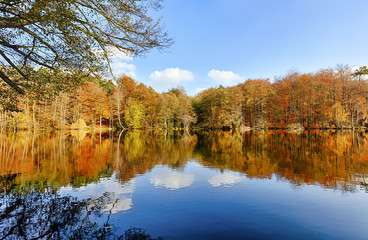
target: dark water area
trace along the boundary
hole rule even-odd
[[[136,131],[119,134],[92,134],[79,131],[65,132],[39,132],[0,133],[0,239],[368,239],[368,134],[354,131],[307,131],[299,133],[282,131],[227,132],[161,133]]]

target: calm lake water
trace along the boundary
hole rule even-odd
[[[78,131],[72,132],[28,132],[19,132],[15,134],[0,134],[0,239],[138,239],[229,239],[368,239],[368,134],[349,131],[330,132],[316,131],[297,133],[290,133],[282,131],[256,132],[219,132],[175,133],[129,132],[121,134],[91,134]]]

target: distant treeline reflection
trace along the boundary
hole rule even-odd
[[[284,131],[250,132],[227,132],[223,131],[190,133],[186,132],[160,133],[137,131],[113,135],[108,133],[92,135],[80,131],[70,132],[19,132],[15,134],[0,134],[0,190],[3,194],[29,189],[39,190],[50,189],[56,192],[60,187],[70,185],[74,187],[79,187],[92,182],[98,182],[100,178],[110,177],[114,172],[122,184],[127,182],[139,174],[144,174],[160,163],[178,169],[183,168],[187,162],[194,159],[204,166],[221,169],[226,169],[243,173],[250,178],[270,178],[274,175],[281,180],[286,180],[296,185],[311,184],[319,184],[328,188],[335,188],[344,191],[355,191],[358,187],[367,188],[365,178],[368,173],[368,134],[363,132],[345,131],[316,131],[297,133],[292,133]]]

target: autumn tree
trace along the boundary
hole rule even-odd
[[[175,126],[176,115],[180,106],[179,105],[179,101],[176,95],[172,92],[167,92],[169,93],[164,93],[163,92],[162,97],[160,113],[161,121],[161,126],[164,128],[170,128]]]
[[[365,66],[361,66],[360,68],[353,73],[353,75],[358,77],[359,79],[360,81],[361,79],[364,75],[368,75],[368,68]]]
[[[182,124],[185,129],[188,129],[190,125],[191,124],[196,122],[196,115],[193,107],[191,101],[190,97],[183,93],[180,93],[178,97],[178,102],[180,107],[178,109],[178,117],[181,121]]]
[[[214,126],[214,123],[213,108],[215,104],[215,99],[216,89],[212,88],[203,91],[197,96],[193,99],[193,106],[196,112],[198,119],[198,125],[202,127],[210,127]]]
[[[30,73],[27,69],[27,65],[36,66],[42,66],[52,70],[61,68],[76,72],[80,71],[85,74],[100,72],[105,66],[109,66],[109,54],[114,48],[128,55],[138,55],[154,48],[162,49],[170,45],[172,41],[163,30],[160,20],[155,20],[148,15],[148,11],[160,9],[160,0],[107,0],[100,1],[94,0],[62,1],[40,0],[21,1],[6,0],[0,2],[0,78],[15,91],[21,94],[25,94],[27,81],[32,81]],[[6,70],[10,67],[17,71],[23,77],[18,80],[12,79]]]
[[[245,104],[244,109],[246,114],[245,119],[250,122],[250,125],[254,127],[260,127],[262,128],[267,127],[267,122],[268,124],[267,118],[269,95],[271,94],[272,90],[271,84],[269,79],[257,79],[255,80],[248,80],[244,83],[243,88],[245,100]]]
[[[241,111],[243,98],[242,97],[242,93],[240,87],[238,86],[230,88],[225,88],[221,86],[217,88],[211,88],[207,90],[203,91],[197,96],[193,100],[193,106],[196,112],[198,119],[198,124],[203,127],[213,128],[232,127],[238,127],[241,122]]]

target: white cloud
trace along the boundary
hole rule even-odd
[[[196,94],[197,94],[207,89],[205,88],[196,88],[195,93]]]
[[[350,70],[352,73],[353,73],[358,70],[359,70],[360,67],[358,66],[353,66],[355,67],[351,67]]]
[[[179,68],[166,68],[165,70],[161,71],[156,71],[150,74],[150,79],[151,79],[159,83],[167,85],[172,84],[176,84],[180,83],[184,81],[191,81],[195,78],[194,77],[193,73],[187,70],[183,70]]]
[[[123,62],[119,60],[115,60],[113,59],[111,63],[111,67],[113,72],[115,76],[119,76],[120,75],[125,74],[133,78],[137,77],[136,76],[136,67],[134,64]]]
[[[241,81],[243,80],[243,78],[237,74],[231,71],[221,71],[214,69],[208,73],[208,77],[220,84],[227,85],[227,86]]]
[[[185,174],[177,172],[167,169],[162,169],[158,170],[158,174],[155,175],[150,178],[150,182],[156,187],[164,187],[171,190],[174,190],[190,186],[194,181],[194,175],[192,174]]]
[[[225,173],[217,175],[209,179],[208,182],[214,187],[218,187],[223,185],[226,186],[230,186],[241,181],[242,179],[242,177],[233,173],[229,172],[225,172]]]
[[[107,47],[106,49],[110,58],[110,63],[112,70],[113,74],[117,77],[120,75],[125,74],[131,77],[136,77],[136,67],[133,63],[128,63],[133,61],[133,57],[131,54],[122,52],[115,47]]]

